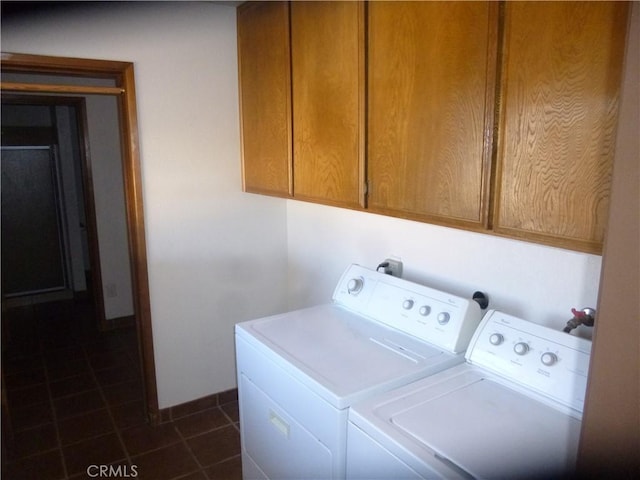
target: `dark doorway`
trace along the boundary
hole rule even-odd
[[[94,299],[98,327],[102,330],[135,325],[129,249],[128,243],[117,106],[115,99],[96,96],[76,96],[9,95],[2,98],[2,136],[3,188],[2,236],[3,242],[3,297],[7,305],[18,305],[88,295]],[[34,286],[25,285],[18,291],[10,285],[29,274]],[[57,284],[50,284],[48,290],[34,288],[48,278],[56,276]]]
[[[27,96],[2,96],[2,290],[5,307],[72,298],[87,291],[87,273],[92,262],[87,248],[86,215],[84,196],[86,190],[82,164],[84,151],[81,147],[84,133],[80,119],[84,108],[83,98]]]
[[[145,236],[139,156],[135,87],[133,64],[124,62],[2,53],[2,89],[3,99],[8,95],[49,95],[98,96],[114,100],[117,107],[118,124],[122,171],[120,177],[124,193],[126,237],[130,261],[130,270],[135,326],[138,340],[140,368],[142,372],[144,405],[147,419],[154,425],[159,421],[158,403],[154,361]],[[30,80],[10,79],[8,74],[33,76]],[[100,266],[91,264],[92,272]],[[72,83],[69,77],[79,81]],[[93,196],[89,194],[85,197],[89,199]]]

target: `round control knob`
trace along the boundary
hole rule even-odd
[[[450,314],[447,312],[442,312],[438,314],[437,319],[438,323],[442,325],[444,325],[449,322],[450,318]]]
[[[413,307],[414,303],[414,300],[410,299],[405,299],[402,305],[405,310],[409,310]]]
[[[541,357],[541,362],[546,366],[551,366],[555,364],[558,360],[557,355],[551,352],[545,352]]]
[[[499,345],[503,343],[504,339],[503,335],[499,333],[493,333],[489,338],[490,343],[495,346]]]
[[[523,342],[519,342],[515,344],[514,348],[514,352],[518,355],[525,355],[529,350],[529,345]]]
[[[424,316],[428,316],[429,315],[431,311],[431,307],[427,305],[424,305],[420,307],[419,311],[420,315]]]
[[[362,289],[364,285],[364,282],[362,278],[353,278],[351,279],[350,279],[347,285],[347,289],[349,294],[353,295],[357,295]]]

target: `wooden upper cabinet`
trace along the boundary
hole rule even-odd
[[[475,229],[486,227],[488,222],[492,139],[498,35],[498,6],[496,2],[370,2],[368,6],[368,205],[373,211]]]
[[[244,190],[329,204],[508,236],[593,253],[601,252],[608,214],[610,184],[628,9],[628,2],[331,1],[248,2],[238,7],[238,38]]]
[[[355,208],[364,206],[364,65],[364,2],[307,2],[297,1],[291,3],[291,35],[293,122],[293,155],[294,197],[301,199]]]
[[[613,159],[619,90],[627,20],[627,4],[623,2],[507,2],[505,14],[505,37],[502,79],[502,108],[500,121],[494,229],[499,233],[569,248],[596,253],[600,253],[608,215],[610,182]]]
[[[245,191],[289,197],[292,193],[291,158],[291,100],[289,25],[289,6],[287,2],[248,2],[238,7],[237,13],[239,78],[241,110],[242,160],[243,170],[243,187]]]

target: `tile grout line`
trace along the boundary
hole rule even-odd
[[[131,461],[130,456],[116,423],[114,414],[106,396],[105,386],[98,381],[98,376],[90,360],[90,338],[85,335],[73,335],[73,331],[61,330],[56,326],[56,335],[52,335],[53,331],[41,328],[41,322],[37,315],[32,314],[33,324],[32,346],[19,356],[29,360],[33,359],[31,370],[37,367],[43,376],[37,384],[28,383],[17,390],[40,386],[43,399],[36,403],[42,406],[43,413],[49,408],[48,415],[37,423],[21,430],[30,434],[29,438],[37,439],[42,434],[39,429],[46,427],[51,434],[48,447],[37,441],[37,448],[31,448],[23,454],[16,454],[9,461],[23,463],[25,467],[34,464],[34,459],[43,454],[48,454],[52,461],[59,458],[61,470],[54,480],[68,480],[78,474],[70,471],[70,466],[66,459],[64,450],[66,446],[73,445],[111,433],[110,431],[73,441],[67,444],[63,443],[63,425],[66,420],[101,410],[106,408],[110,425],[116,434],[124,455],[120,459]],[[86,389],[69,393],[65,387],[61,390],[57,387],[58,382],[70,381],[70,386],[78,375],[86,375],[93,383],[92,391],[96,392],[104,404],[98,408],[93,408],[80,413],[72,409],[64,417],[64,411],[58,412],[57,407],[60,400],[91,391]],[[83,368],[83,373],[65,368],[59,369],[69,363],[69,355],[73,352],[71,359]],[[55,317],[70,319],[74,316],[67,311],[54,313]],[[123,352],[128,360],[132,358],[131,352]],[[121,347],[125,346],[124,340],[118,338]],[[24,375],[24,366],[19,373]],[[55,389],[56,396],[52,395]]]
[[[82,347],[91,375],[97,386],[98,391],[104,403],[115,433],[121,446],[125,456],[125,458],[129,465],[133,465],[131,457],[117,425],[115,419],[111,410],[111,406],[107,400],[106,396],[104,393],[102,384],[99,382],[93,366],[90,361],[86,345],[83,344]]]
[[[218,404],[215,408],[222,413],[228,422],[227,424],[218,426],[209,430],[191,436],[187,438],[182,433],[177,426],[173,425],[176,432],[194,460],[199,467],[199,471],[208,479],[209,477],[205,470],[205,469],[217,464],[222,463],[238,456],[236,455],[221,460],[205,466],[199,461],[193,450],[187,441],[188,438],[193,438],[213,432],[231,426],[237,429],[235,426],[234,422]],[[189,475],[192,473],[183,474],[177,477],[172,478],[171,480],[178,480]],[[186,418],[192,415],[196,415],[202,412],[196,412],[179,418]],[[170,422],[174,424],[174,421]]]
[[[45,374],[45,381],[49,399],[49,402],[52,414],[52,419],[56,436],[56,441],[57,443],[63,471],[63,479],[68,479],[69,475],[63,451],[59,428],[59,422],[51,389],[51,382],[49,376],[49,363],[46,359],[45,353],[40,343],[40,353],[42,356]]]
[[[234,419],[219,405],[218,406],[219,410],[221,411],[224,416],[228,419],[230,424],[240,433],[241,433],[239,426],[239,422],[236,423]]]
[[[197,457],[183,435],[174,423],[172,426],[181,440],[181,441],[195,462],[198,467],[198,471],[202,472],[205,477],[208,478],[208,476],[205,471],[205,467],[201,464]],[[188,473],[179,475],[178,477],[174,477],[174,479],[178,479],[187,475],[194,473],[193,471]]]
[[[195,413],[183,416],[175,420],[165,422],[161,425],[170,425],[175,431],[178,437],[178,439],[173,442],[150,449],[134,455],[132,457],[137,457],[149,454],[180,443],[184,443],[188,448],[191,454],[192,450],[188,446],[188,440],[196,437],[208,434],[227,427],[234,426],[232,421],[205,431],[189,436],[184,436],[175,425],[175,421],[186,418],[190,416],[195,415],[202,412],[197,412]],[[211,407],[211,409],[216,409],[220,407]],[[235,457],[234,456],[222,461]],[[211,465],[219,463],[217,462]],[[202,468],[207,468],[206,466]],[[202,465],[198,462],[199,465]]]
[[[138,457],[166,447],[166,445],[133,456],[125,443],[123,434],[129,425],[128,420],[120,428],[117,423],[118,415],[117,405],[112,405],[108,400],[111,396],[110,386],[129,381],[110,375],[104,378],[101,372],[108,366],[93,356],[103,352],[95,338],[82,332],[75,336],[72,330],[57,331],[49,330],[50,339],[45,332],[38,335],[37,342],[30,354],[35,350],[40,358],[39,363],[43,368],[44,375],[42,395],[44,404],[50,408],[51,421],[43,424],[54,428],[49,441],[50,447],[19,458],[26,458],[48,452],[52,460],[60,458],[61,463],[60,480],[67,480],[82,476],[83,471],[71,472],[73,457],[68,463],[65,456],[65,448],[87,441],[115,433],[122,451],[119,459],[106,463],[113,464],[123,460],[131,464]],[[195,434],[179,430],[174,418],[169,423],[177,435],[175,444],[181,443],[186,448],[188,453],[184,459],[193,458],[192,472],[176,475],[173,480],[185,479],[195,474],[208,478],[207,468],[238,458],[240,454],[230,456],[205,466],[196,456],[197,448],[192,448],[188,441],[192,438],[225,428],[231,425],[239,432],[239,425],[233,418],[233,405],[228,413],[223,407],[234,402],[227,402],[221,405],[218,400],[214,408],[223,415],[219,418],[224,424]],[[125,368],[133,372],[140,368],[129,336],[116,336],[108,339],[114,340],[113,344],[104,344],[104,353],[116,350],[116,355],[123,355],[127,360]],[[87,430],[80,435],[66,435],[74,432],[68,429],[74,422],[67,424],[67,419],[74,419],[105,409],[108,417],[102,417],[100,428]],[[96,392],[103,404],[81,412],[71,408],[75,401],[63,403],[59,401],[90,391]],[[70,361],[64,355],[72,355],[73,368],[62,368]],[[81,391],[71,390],[74,380],[80,383]],[[95,404],[93,402],[84,404],[83,408]],[[94,383],[89,389],[89,379]],[[120,397],[116,397],[115,404],[120,401]],[[56,411],[59,403],[62,411]],[[82,372],[75,368],[83,366]],[[202,411],[190,413],[195,416]],[[56,384],[68,380],[67,384]],[[92,336],[94,332],[86,332]]]

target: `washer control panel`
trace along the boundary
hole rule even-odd
[[[560,330],[556,330],[496,311],[492,310],[486,314],[471,341],[465,356],[469,363],[483,367],[507,379],[531,389],[582,412],[586,390],[591,344],[589,340],[571,335]]]
[[[355,265],[351,265],[344,273],[334,292],[333,301],[357,313],[428,342],[453,353],[461,353],[465,351],[474,332],[482,317],[481,309],[476,301],[459,297],[396,277]]]

